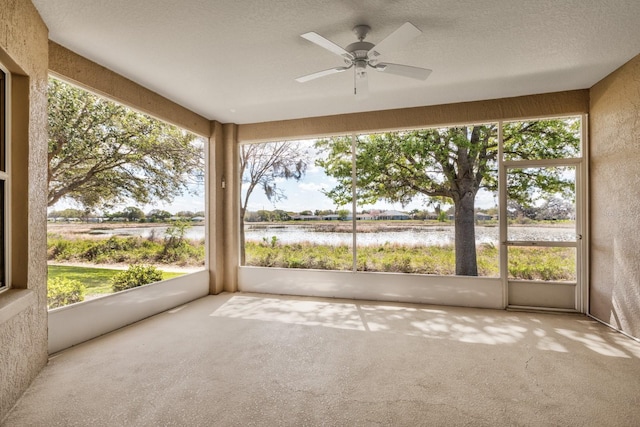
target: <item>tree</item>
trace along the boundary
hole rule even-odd
[[[49,108],[48,205],[52,205],[64,198],[71,199],[90,209],[110,206],[130,199],[142,205],[157,200],[170,202],[176,196],[192,191],[194,180],[202,181],[204,173],[204,160],[202,144],[195,136],[176,127],[136,112],[115,103],[54,79],[50,79],[48,93]]]
[[[147,213],[147,219],[151,222],[163,222],[170,218],[171,218],[172,214],[166,210],[154,209]]]
[[[190,219],[196,216],[197,216],[194,212],[188,211],[178,211],[175,215],[176,217]]]
[[[543,220],[565,220],[569,219],[575,215],[575,209],[573,201],[558,197],[552,197],[549,199],[544,201],[536,214],[536,219]]]
[[[292,179],[299,180],[305,174],[309,160],[309,153],[299,142],[284,141],[275,143],[245,144],[240,147],[240,174],[243,184],[243,194],[241,198],[240,215],[241,266],[245,263],[245,247],[244,224],[246,211],[250,197],[256,188],[261,188],[268,200],[273,203],[286,198],[283,190],[277,187],[277,179]]]
[[[125,218],[130,221],[140,221],[140,220],[145,218],[145,214],[144,213],[140,208],[130,206],[123,209],[122,216]]]
[[[453,203],[454,209],[456,274],[477,276],[477,265],[475,241],[475,198],[480,189],[497,191],[497,125],[476,125],[368,135],[358,138],[356,149],[357,201],[362,204],[372,204],[380,200],[407,204],[417,197],[426,197],[428,202]],[[510,159],[554,158],[571,157],[579,148],[579,120],[542,120],[537,121],[510,123],[504,126],[504,155]],[[316,148],[327,155],[315,161],[317,165],[323,167],[326,174],[338,179],[338,185],[325,192],[338,206],[351,203],[352,192],[351,149],[351,138],[336,138],[317,141]],[[523,204],[531,203],[539,190],[567,193],[574,184],[564,176],[562,168],[549,168],[532,173],[528,170],[514,170],[509,177],[509,198]]]
[[[58,211],[51,211],[48,215],[49,218],[63,218],[67,219],[74,218],[82,218],[84,215],[84,211],[77,209],[68,208]]]
[[[346,209],[338,209],[336,212],[338,216],[338,220],[344,221],[347,220],[350,213],[350,211]]]

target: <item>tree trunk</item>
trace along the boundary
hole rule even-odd
[[[246,209],[242,207],[240,217],[239,231],[240,233],[240,265],[243,266],[245,265],[245,261],[246,257],[245,252],[245,241],[244,218]]]
[[[478,276],[475,237],[475,215],[474,211],[475,203],[475,194],[470,191],[464,194],[460,199],[454,201],[455,211],[455,247],[456,275],[473,276]]]

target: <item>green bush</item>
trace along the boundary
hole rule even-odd
[[[58,277],[52,279],[48,279],[47,284],[47,294],[48,308],[55,308],[83,301],[86,292],[86,288],[80,281]]]
[[[154,263],[188,265],[203,265],[205,257],[204,239],[194,240],[184,238],[170,239],[163,241],[159,240],[155,235],[148,238],[136,237],[122,237],[116,236],[103,239],[98,238],[90,239],[67,237],[62,237],[58,235],[48,234],[48,259],[57,261],[88,262],[99,264],[124,263],[131,264]]]
[[[162,271],[153,266],[141,265],[130,265],[128,269],[114,275],[111,280],[112,284],[112,288],[114,292],[118,292],[124,290],[144,285],[162,280],[163,276]]]

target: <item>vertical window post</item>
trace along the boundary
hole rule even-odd
[[[8,157],[8,113],[7,108],[8,104],[7,100],[8,84],[8,75],[1,66],[0,69],[0,291],[8,289],[9,278],[8,269],[9,264],[8,259],[8,248],[9,236],[7,236],[9,228],[7,225],[8,216],[9,182],[9,172],[8,168],[9,164]]]

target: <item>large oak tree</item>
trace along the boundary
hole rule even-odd
[[[170,202],[177,196],[193,190],[194,181],[202,181],[204,173],[204,152],[202,142],[193,135],[178,128],[55,79],[50,79],[48,93],[49,107],[48,206],[53,205],[64,198],[76,201],[85,208],[92,209],[130,201],[145,204],[155,201]]]
[[[356,147],[356,196],[359,205],[373,204],[380,200],[407,204],[418,197],[425,197],[429,200],[444,200],[455,206],[455,243],[456,275],[477,275],[477,266],[475,236],[475,203],[478,192],[482,189],[497,192],[497,125],[490,124],[374,134],[358,137]],[[504,128],[504,158],[515,160],[572,157],[579,151],[579,121],[571,119],[528,121],[506,124]],[[574,184],[561,167],[532,170],[524,168],[512,171],[509,175],[509,198],[523,206],[532,205],[541,194],[571,194]],[[315,163],[324,168],[326,174],[337,179],[339,184],[325,193],[338,205],[346,205],[352,201],[352,159],[350,138],[335,138],[317,141],[316,147],[326,155]]]

